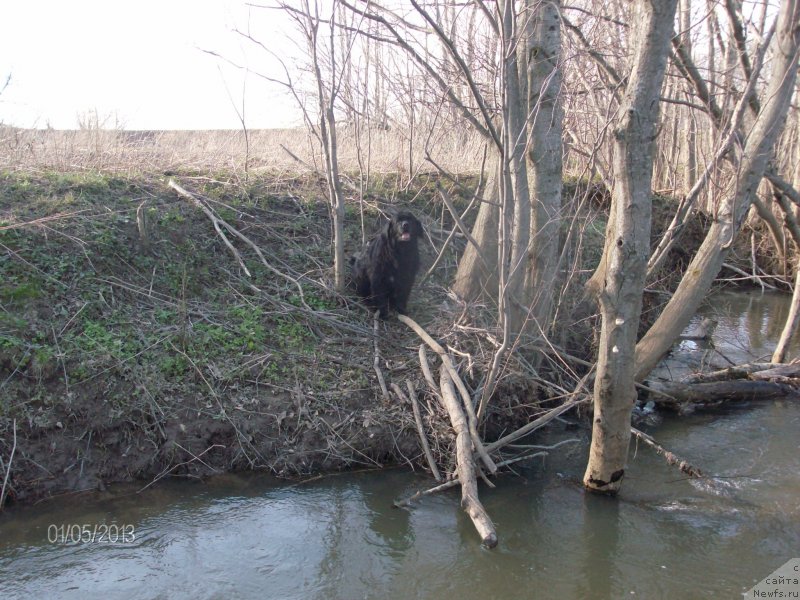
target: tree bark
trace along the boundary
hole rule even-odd
[[[562,71],[559,63],[561,46],[560,0],[541,4],[528,0],[529,10],[536,11],[528,39],[528,114],[533,115],[531,130],[531,141],[528,157],[531,167],[531,193],[533,201],[530,238],[531,251],[524,296],[530,304],[530,318],[534,325],[529,332],[535,337],[548,334],[555,296],[559,287],[552,284],[557,280],[560,225],[562,201],[563,112],[559,96],[562,83]]]
[[[498,167],[498,159],[496,150],[492,144],[489,149],[487,162],[490,166],[484,191],[477,194],[485,199],[480,205],[471,234],[477,243],[477,248],[471,244],[467,245],[459,262],[452,289],[457,296],[467,302],[472,302],[480,298],[495,300],[499,284],[498,273],[498,234],[499,214],[497,173]],[[480,256],[484,256],[485,262],[481,261]]]
[[[456,433],[456,471],[462,490],[462,507],[472,520],[485,546],[492,548],[497,545],[497,536],[491,520],[480,501],[478,495],[471,441],[466,419],[456,396],[452,381],[447,370],[443,365],[440,371],[440,387],[443,403],[450,417],[451,423]]]
[[[583,481],[588,490],[614,494],[619,490],[624,474],[630,437],[630,417],[636,394],[634,384],[634,354],[650,245],[652,196],[651,184],[660,92],[665,71],[677,0],[644,0],[636,3],[632,23],[636,23],[633,62],[615,133],[614,150],[614,182],[610,215],[602,262],[586,286],[599,300],[602,321],[594,393],[593,433],[589,460]]]
[[[636,380],[642,381],[672,345],[696,311],[718,273],[749,209],[780,131],[794,90],[800,41],[800,6],[797,0],[785,0],[781,6],[774,40],[772,73],[762,108],[748,136],[736,179],[735,193],[723,203],[703,243],[688,268],[675,293],[657,320],[637,345],[636,354]]]
[[[505,0],[503,5],[502,22],[502,47],[505,58],[502,81],[504,86],[503,119],[503,173],[505,185],[501,188],[504,196],[503,204],[505,216],[511,224],[510,257],[505,285],[508,290],[499,290],[506,298],[512,297],[519,300],[523,289],[526,261],[530,240],[531,203],[526,158],[527,138],[527,104],[521,96],[520,74],[517,56],[521,36],[518,26],[514,0]],[[515,302],[500,302],[505,305],[505,318],[508,322],[506,328],[513,340],[522,330],[525,319],[525,307]]]
[[[766,400],[796,396],[798,391],[795,386],[783,381],[739,379],[735,380],[690,384],[675,382],[649,382],[648,387],[655,392],[648,397],[657,405],[684,413],[693,411],[697,407],[716,406],[726,402],[737,402],[759,400]]]
[[[800,269],[798,267],[795,282],[791,305],[789,313],[778,343],[772,357],[772,362],[777,363],[781,363],[785,361],[788,345],[790,341],[797,329],[798,322],[800,321]]]

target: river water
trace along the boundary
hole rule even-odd
[[[531,443],[550,444],[567,439],[576,440],[498,480],[496,490],[481,486],[482,499],[496,526],[500,542],[495,550],[482,549],[471,522],[459,508],[457,490],[421,499],[408,509],[392,509],[392,500],[429,486],[430,479],[402,470],[338,475],[292,486],[261,475],[224,476],[200,483],[164,481],[138,494],[136,487],[114,489],[115,495],[64,497],[34,506],[12,509],[0,516],[0,598],[480,598],[735,598],[800,552],[800,402],[789,400],[740,406],[727,412],[666,419],[653,433],[657,440],[715,477],[692,482],[645,447],[633,447],[623,491],[616,500],[585,494],[580,485],[588,450],[588,434],[563,423]],[[711,309],[719,322],[715,337],[718,353],[685,341],[681,355],[724,354],[738,361],[751,349],[757,355],[768,353],[781,327],[772,323],[786,314],[786,299],[783,295],[716,295]]]

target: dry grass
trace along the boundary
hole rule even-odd
[[[132,131],[95,129],[73,130],[31,130],[0,126],[0,168],[15,170],[99,171],[121,173],[173,170],[205,170],[239,172],[246,168],[297,172],[319,167],[321,160],[320,148],[305,129],[256,130],[248,132],[230,130],[204,131]],[[378,173],[430,171],[434,167],[425,161],[425,143],[436,162],[455,173],[474,173],[479,171],[484,142],[473,132],[444,131],[415,143],[409,160],[409,139],[405,132],[377,130],[361,133],[359,145],[353,131],[345,126],[340,129],[339,156],[341,169],[346,172],[358,172],[360,151],[362,167]],[[307,166],[298,163],[284,148],[305,162]]]

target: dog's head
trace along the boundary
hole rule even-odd
[[[422,226],[416,217],[410,211],[402,210],[391,215],[391,219],[387,222],[385,231],[391,240],[402,243],[416,242],[422,231]]]

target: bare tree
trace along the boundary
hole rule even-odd
[[[563,78],[560,62],[561,45],[560,0],[546,2],[537,7],[532,0],[528,0],[529,20],[528,45],[526,54],[528,75],[528,112],[531,122],[530,144],[527,155],[531,166],[532,217],[530,237],[531,241],[530,264],[526,271],[525,298],[530,308],[529,315],[534,335],[549,333],[556,287],[551,284],[557,277],[561,220],[563,176],[563,112],[560,97]]]
[[[773,43],[772,73],[760,111],[747,137],[741,159],[737,166],[735,192],[723,201],[705,239],[672,297],[660,316],[638,344],[636,354],[636,379],[642,380],[669,349],[688,323],[716,277],[748,212],[779,134],[795,87],[800,39],[800,6],[797,0],[784,0],[779,13]]]
[[[772,362],[777,363],[781,363],[785,361],[788,348],[790,342],[797,329],[798,323],[800,323],[800,269],[798,267],[796,275],[792,299],[788,316],[777,345],[772,356]]]
[[[313,70],[317,88],[317,96],[319,107],[319,130],[325,162],[325,171],[333,220],[334,268],[334,284],[337,291],[344,291],[346,262],[345,264],[343,233],[345,209],[344,204],[344,196],[339,175],[337,134],[335,108],[336,97],[339,89],[335,56],[335,46],[334,39],[336,12],[335,6],[331,11],[329,22],[329,81],[325,81],[320,64],[319,41],[318,34],[320,23],[319,8],[315,0],[313,12],[308,0],[304,0],[304,14],[306,18],[306,33],[309,53],[312,59]]]
[[[276,5],[290,16],[303,36],[313,78],[314,92],[317,107],[315,120],[306,108],[302,97],[303,91],[293,81],[283,60],[268,50],[283,66],[287,80],[281,81],[262,75],[266,79],[286,87],[297,101],[302,110],[306,124],[322,150],[325,176],[328,191],[333,227],[334,287],[340,292],[344,290],[346,269],[343,234],[345,209],[344,198],[339,172],[336,103],[341,91],[343,76],[339,69],[348,64],[350,47],[346,47],[346,54],[340,59],[342,64],[337,63],[337,45],[336,41],[338,0],[334,0],[329,14],[321,15],[318,0],[302,0],[300,8],[281,2]],[[249,33],[238,32],[247,39],[266,49],[263,43],[251,37]],[[326,25],[327,37],[321,39],[321,25]]]
[[[625,470],[630,434],[630,417],[636,395],[634,384],[634,355],[650,246],[651,209],[652,201],[651,183],[660,94],[667,58],[677,0],[641,0],[636,3],[632,22],[636,24],[632,63],[618,122],[616,126],[613,171],[615,179],[604,251],[600,265],[586,286],[598,298],[602,321],[594,394],[593,434],[589,460],[583,483],[589,490],[613,493],[619,490]]]

